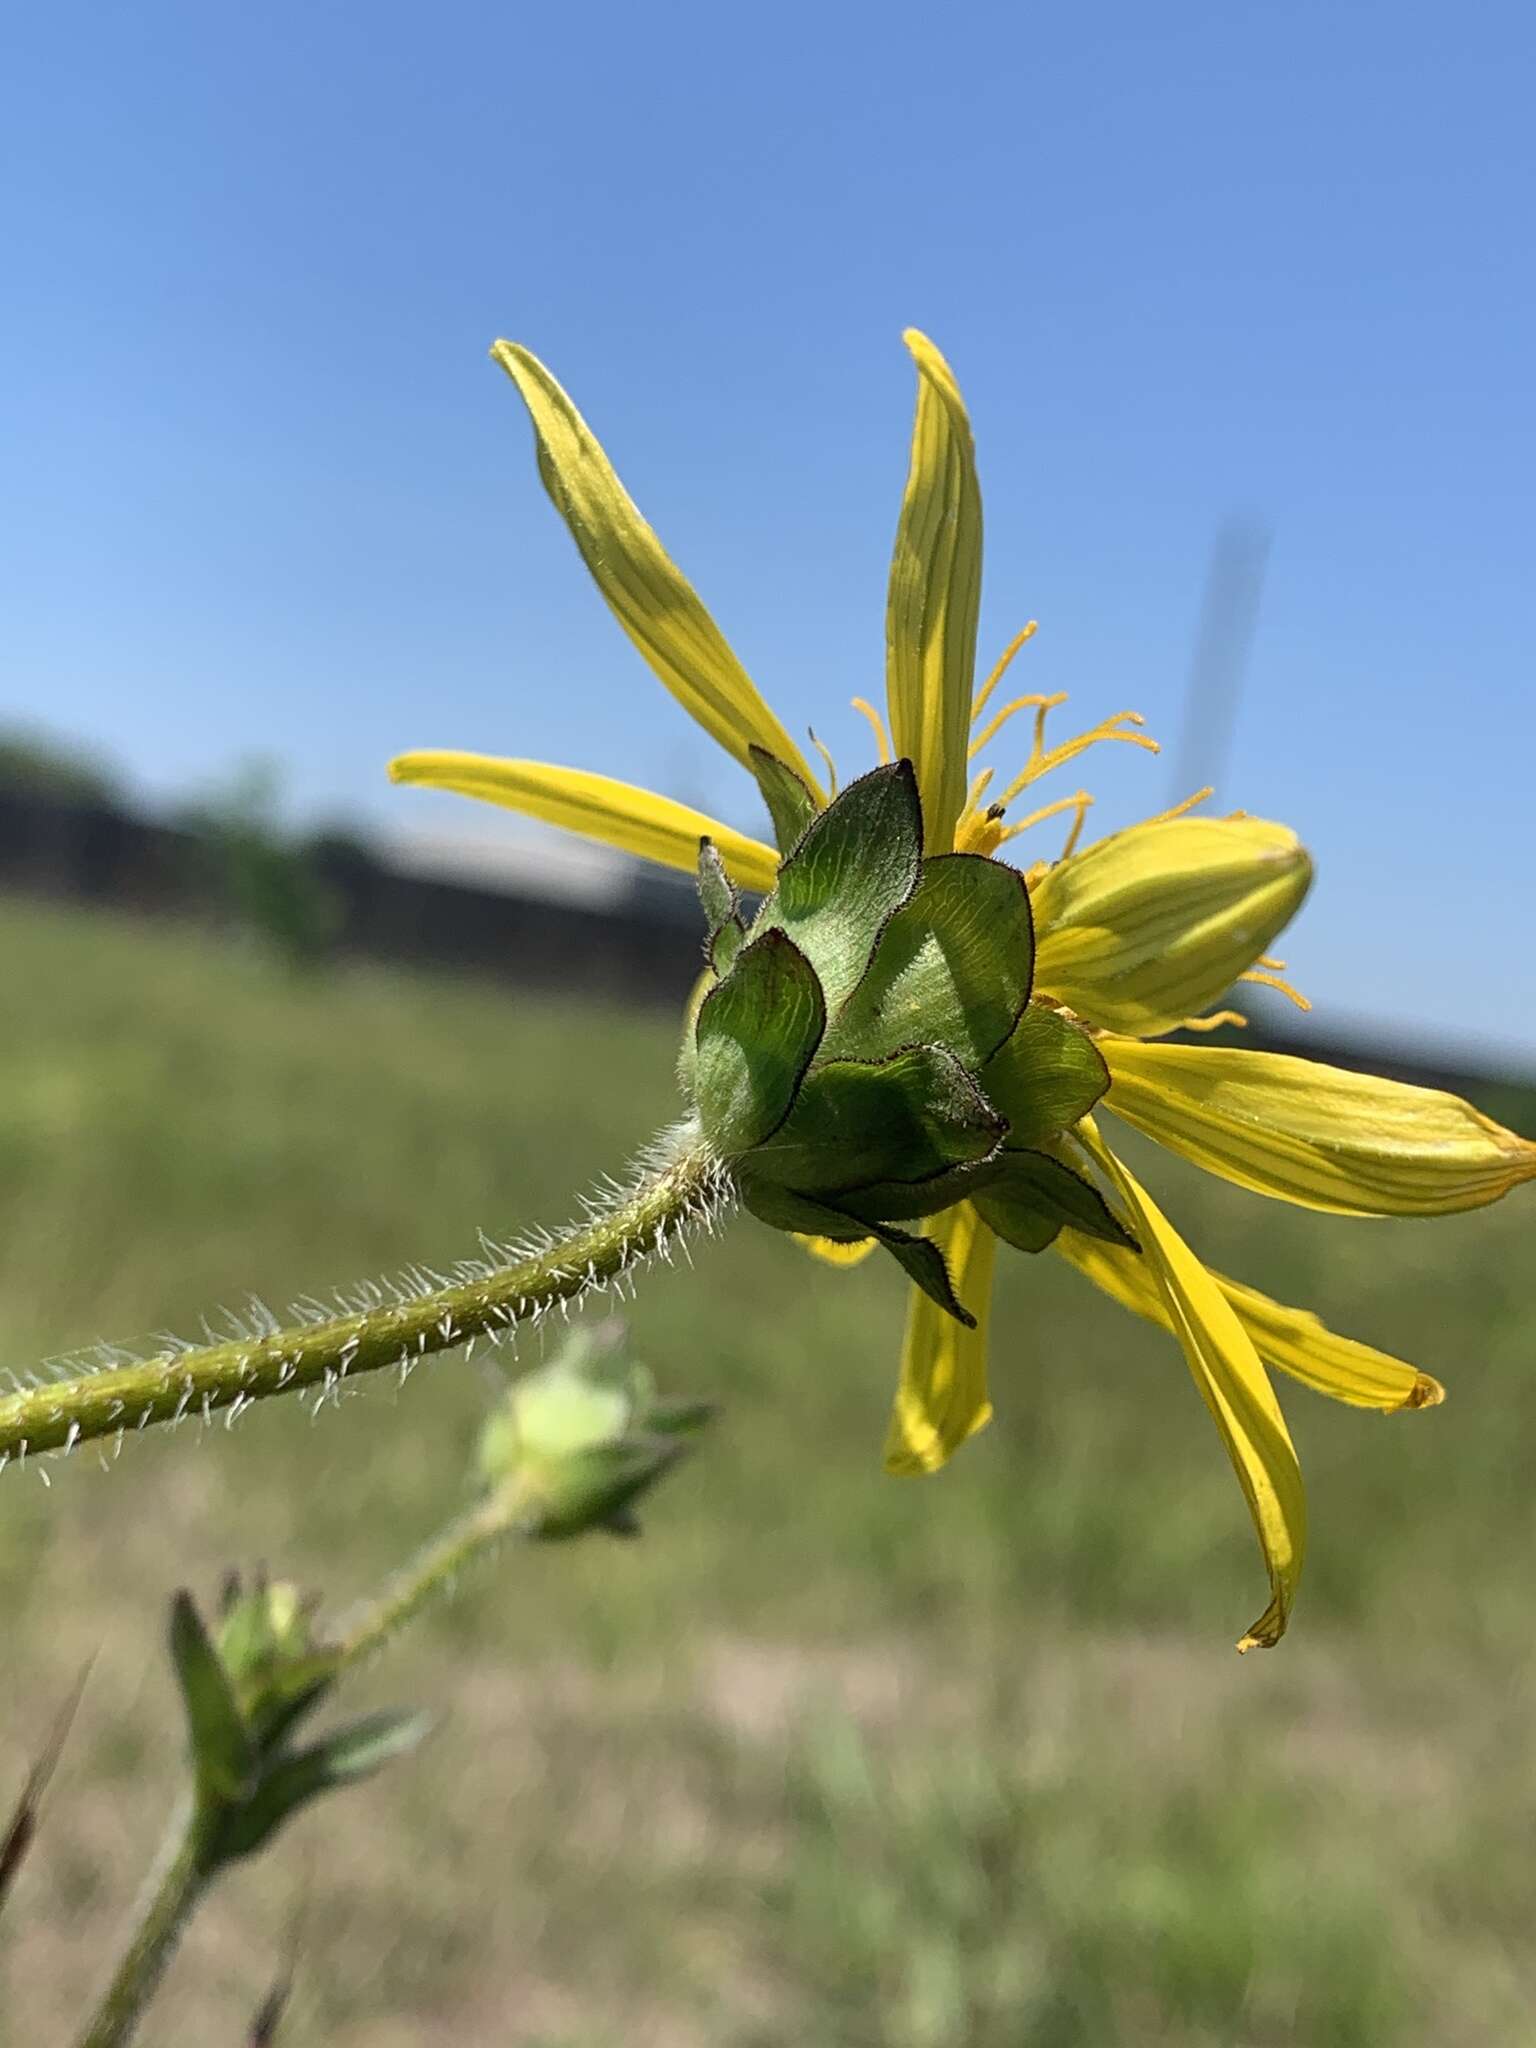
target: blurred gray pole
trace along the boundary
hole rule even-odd
[[[1270,530],[1250,521],[1230,517],[1221,525],[1213,544],[1204,595],[1200,628],[1188,680],[1183,728],[1173,759],[1172,800],[1177,801],[1208,784],[1219,785],[1227,767],[1240,694],[1255,630],[1271,540]]]

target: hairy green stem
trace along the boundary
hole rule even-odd
[[[691,1137],[604,1214],[533,1255],[418,1295],[320,1321],[46,1382],[0,1398],[0,1466],[43,1452],[220,1410],[310,1388],[329,1391],[351,1377],[391,1367],[407,1369],[418,1359],[528,1320],[615,1277],[678,1234],[690,1219],[706,1211],[721,1182],[717,1161]]]
[[[446,1594],[463,1568],[518,1528],[524,1509],[511,1489],[503,1486],[440,1530],[386,1584],[378,1596],[344,1613],[328,1634],[338,1673],[356,1664],[384,1645],[434,1597]]]
[[[189,1798],[174,1818],[149,1882],[134,1932],[96,2012],[79,2039],[79,2048],[117,2048],[131,2039],[172,1958],[208,1878],[196,1808]]]

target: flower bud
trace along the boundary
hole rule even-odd
[[[622,1327],[612,1322],[594,1331],[578,1331],[548,1365],[515,1379],[482,1429],[477,1451],[478,1471],[486,1489],[509,1500],[523,1535],[555,1540],[603,1526],[617,1533],[633,1533],[632,1505],[685,1452],[687,1439],[712,1412],[705,1404],[657,1401],[649,1374],[622,1354]]]
[[[1023,1250],[1041,1249],[1068,1222],[1126,1240],[1098,1193],[1037,1148],[1084,1116],[1108,1083],[1103,1062],[1086,1033],[1064,1016],[1030,1004],[1035,944],[1029,894],[1020,871],[974,852],[923,857],[923,816],[910,763],[898,760],[862,777],[803,825],[749,931],[714,848],[703,843],[699,879],[713,980],[693,1014],[692,1051],[680,1065],[706,1140],[730,1169],[747,1209],[774,1228],[834,1246],[878,1240],[931,1300],[969,1324],[933,1238],[903,1228],[970,1200],[993,1199],[998,1232]]]
[[[213,1643],[243,1718],[261,1733],[290,1711],[295,1700],[329,1684],[329,1664],[325,1653],[317,1648],[313,1625],[319,1601],[288,1580],[271,1581],[259,1570],[246,1586],[235,1573],[225,1583],[221,1616]]]

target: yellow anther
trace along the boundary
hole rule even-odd
[[[1273,973],[1250,969],[1239,976],[1239,980],[1272,987],[1282,994],[1303,1012],[1309,1012],[1312,1006],[1309,1000],[1290,984]]]
[[[1183,1019],[1179,1028],[1192,1032],[1210,1032],[1226,1024],[1239,1028],[1247,1028],[1248,1020],[1246,1016],[1231,1009],[1223,1009],[1206,1016]]]
[[[863,698],[855,695],[851,700],[851,706],[867,719],[873,731],[878,753],[878,760],[881,765],[888,764],[892,758],[891,746],[883,718],[875,706]]]
[[[1208,785],[1198,790],[1180,803],[1166,811],[1144,821],[1147,825],[1173,821],[1185,815],[1213,795],[1213,786]],[[1261,964],[1283,966],[1284,962],[1276,963],[1261,961]]]
[[[955,831],[955,851],[991,856],[1005,836],[1000,822],[1002,812],[994,805],[985,812],[970,810]]]
[[[807,728],[812,743],[820,754],[827,769],[830,788],[830,798],[835,799],[838,793],[838,780],[834,761],[830,751],[811,728]]]
[[[1030,621],[1008,644],[979,693],[974,698],[972,708],[972,724],[979,717],[1016,655],[1038,630],[1038,621]]]
[[[1040,752],[1040,738],[1046,705],[1037,716],[1036,745],[1026,766],[1004,792],[1002,802],[1009,803],[1032,783],[1098,743],[1117,741],[1131,744],[1153,753],[1161,752],[1158,743],[1142,733],[1123,729],[1127,724],[1139,726],[1145,722],[1139,713],[1130,711],[1119,713],[1087,732],[1045,753]]]
[[[1065,692],[1049,696],[1031,693],[1012,700],[997,712],[970,744],[968,758],[972,759],[987,746],[1008,721],[1022,708],[1038,707],[1032,755],[1039,750],[1045,713],[1068,700]]]

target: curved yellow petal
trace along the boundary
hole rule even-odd
[[[1158,1142],[1242,1187],[1312,1209],[1353,1216],[1425,1216],[1451,1213],[1489,1204],[1536,1174],[1536,1147],[1452,1095],[1285,1055],[1105,1038],[1099,1042],[1112,1076],[1107,1106]]]
[[[911,1289],[899,1384],[886,1441],[885,1469],[894,1475],[913,1476],[938,1470],[967,1438],[985,1426],[993,1413],[987,1390],[987,1334],[997,1239],[969,1203],[960,1204],[935,1219],[930,1232],[944,1254],[957,1297],[976,1318],[976,1327],[968,1330],[919,1290]]]
[[[1271,1603],[1236,1646],[1241,1650],[1274,1645],[1285,1630],[1302,1566],[1305,1545],[1306,1505],[1299,1465],[1281,1410],[1253,1344],[1220,1288],[1126,1167],[1107,1149],[1089,1120],[1079,1127],[1088,1151],[1118,1185],[1131,1212],[1144,1255],[1151,1263],[1169,1326],[1178,1339],[1197,1386],[1217,1426],[1250,1508],[1271,1585]]]
[[[1260,957],[1300,906],[1311,880],[1311,860],[1289,828],[1259,819],[1181,818],[1148,822],[1112,835],[1046,870],[1031,894],[1037,935],[1035,985],[1095,1024],[1139,1036],[1158,1036],[1205,1009]]]
[[[733,881],[750,890],[766,892],[774,887],[779,857],[771,848],[676,801],[602,775],[559,766],[452,751],[415,751],[396,758],[388,767],[393,781],[450,790],[515,810],[662,865],[692,873],[697,870],[700,838],[707,835],[716,844]]]
[[[598,588],[626,633],[662,682],[720,745],[747,767],[754,742],[791,766],[814,791],[820,787],[801,753],[755,687],[690,584],[674,564],[620,482],[602,448],[559,383],[536,357],[517,344],[498,340],[490,351],[515,384],[530,413],[536,434],[541,477]]]
[[[793,1233],[796,1242],[811,1255],[832,1266],[847,1268],[861,1263],[876,1247],[877,1241],[873,1238],[867,1238],[850,1243],[819,1236]]]
[[[969,736],[982,559],[982,517],[971,430],[961,394],[946,360],[923,334],[909,329],[903,338],[917,365],[919,380],[909,468],[890,573],[887,616],[887,688],[893,752],[914,762],[924,813],[926,850],[931,854],[949,850],[967,795]]]
[[[1349,1405],[1389,1413],[1438,1405],[1445,1396],[1440,1382],[1395,1357],[1330,1331],[1314,1313],[1285,1306],[1242,1284],[1211,1271],[1211,1276],[1249,1335],[1262,1361],[1319,1393]],[[1054,1248],[1105,1293],[1127,1309],[1166,1329],[1171,1327],[1165,1305],[1146,1259],[1068,1228],[1059,1234]]]

